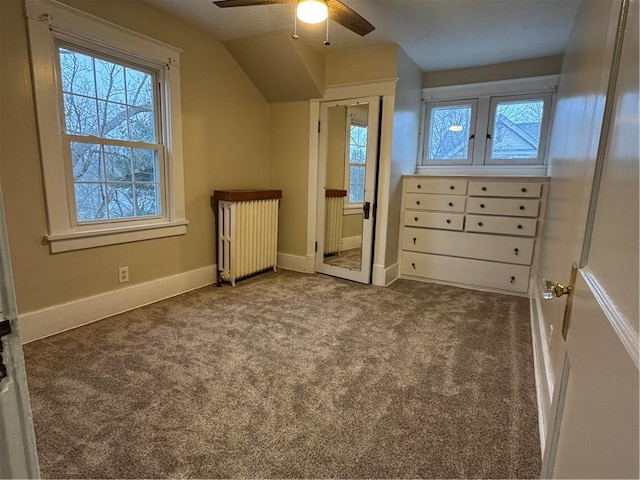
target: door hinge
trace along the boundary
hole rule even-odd
[[[4,320],[0,322],[0,381],[6,377],[7,377],[7,369],[4,363],[3,354],[3,344],[1,340],[3,336],[8,335],[12,333],[11,329],[11,325],[9,320]]]
[[[322,122],[318,121],[318,133],[322,132],[321,131],[321,123]]]
[[[318,242],[315,242],[315,251],[317,254],[318,248]]]

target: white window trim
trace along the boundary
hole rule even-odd
[[[427,140],[425,128],[426,114],[426,103],[435,102],[454,101],[472,98],[479,98],[475,128],[477,141],[477,132],[487,132],[489,125],[490,97],[504,96],[523,95],[534,93],[552,95],[551,107],[545,114],[547,118],[546,131],[551,132],[550,121],[555,104],[553,100],[558,88],[560,76],[556,75],[543,76],[499,81],[429,88],[423,89],[423,100],[422,119],[416,174],[455,175],[504,175],[543,176],[547,174],[548,132],[546,139],[546,144],[540,148],[543,155],[543,164],[529,164],[525,165],[509,164],[485,164],[485,148],[474,148],[472,165],[441,165],[435,164],[423,165],[424,152]]]
[[[51,0],[25,0],[28,23],[36,107],[38,123],[49,231],[45,237],[53,253],[185,234],[188,222],[185,216],[184,181],[180,85],[180,56],[181,50],[81,11]],[[167,111],[161,114],[162,127],[165,132],[166,213],[162,218],[76,226],[71,220],[66,174],[67,168],[63,147],[61,118],[54,39],[58,37],[73,38],[121,52],[125,55],[162,66],[164,77],[164,89],[162,93]]]

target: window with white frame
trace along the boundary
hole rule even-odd
[[[361,209],[364,201],[368,130],[367,125],[367,110],[356,107],[347,107],[347,126],[346,139],[347,137],[345,156],[345,188],[347,191],[347,200],[345,203],[345,209]]]
[[[507,166],[535,166],[544,164],[553,91],[547,90],[517,95],[510,91],[508,95],[492,94],[455,98],[455,94],[449,93],[446,99],[441,100],[437,98],[427,99],[424,110],[423,128],[424,128],[421,167],[471,166],[475,167],[500,165]]]
[[[182,234],[186,233],[184,203],[179,84],[179,53],[177,49],[54,2],[43,0],[30,0],[27,4],[32,55],[35,89],[49,225],[48,238],[52,252],[57,252]]]

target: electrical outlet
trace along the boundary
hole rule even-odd
[[[125,283],[129,282],[129,268],[130,267],[126,266],[124,267],[120,267],[118,270],[118,279],[119,283]]]

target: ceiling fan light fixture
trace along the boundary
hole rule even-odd
[[[316,24],[325,21],[328,16],[328,8],[326,2],[319,0],[300,0],[298,3],[296,13],[298,19],[303,22],[312,24]]]

